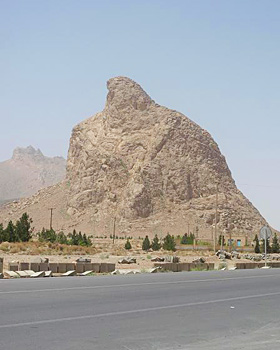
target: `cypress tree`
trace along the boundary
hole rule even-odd
[[[142,244],[142,250],[147,251],[149,250],[151,246],[148,236],[146,234],[146,236]]]
[[[256,233],[254,240],[255,244],[255,250],[254,248],[256,254],[257,252],[259,255],[260,251],[260,246],[258,236]]]
[[[165,236],[163,246],[163,249],[171,251],[175,251],[176,250],[175,245],[175,241],[173,235],[172,237],[169,233]]]
[[[31,229],[32,220],[28,215],[27,213],[24,213],[20,219],[16,222],[16,235],[20,241],[25,242],[29,241],[31,239],[32,235],[32,227]]]
[[[276,236],[276,232],[273,238],[272,247],[272,253],[278,253],[280,252],[280,248],[277,235]]]
[[[130,250],[132,247],[130,242],[128,238],[125,244],[125,248],[126,250]]]
[[[156,234],[152,242],[151,247],[153,250],[153,251],[157,251],[160,250],[161,246],[160,241],[159,243],[159,239],[157,235],[158,234]]]

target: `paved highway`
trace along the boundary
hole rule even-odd
[[[0,349],[11,350],[83,350],[104,349],[121,350],[222,349],[241,349],[268,350],[280,349],[280,269],[261,270],[254,270],[171,273],[117,276],[83,277],[7,280],[0,280]]]

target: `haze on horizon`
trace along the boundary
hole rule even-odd
[[[15,147],[32,145],[48,156],[62,155],[66,157],[72,126],[103,109],[107,92],[106,81],[113,76],[125,75],[138,82],[152,98],[161,104],[180,111],[211,133],[225,156],[238,186],[274,228],[280,229],[279,207],[280,189],[278,177],[280,171],[279,106],[279,66],[280,2],[271,0],[265,1],[175,1],[88,1],[78,2],[70,0],[39,2],[32,0],[26,2],[0,2],[1,54],[0,70],[2,79],[0,90],[2,133],[0,140],[0,161],[10,158]]]

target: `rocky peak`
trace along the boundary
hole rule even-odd
[[[141,86],[132,80],[126,77],[116,77],[110,79],[107,83],[108,92],[107,99],[106,108],[112,111],[119,112],[125,110],[129,110],[133,109],[143,111],[147,109],[153,102],[146,92],[142,88]]]
[[[208,226],[205,230],[210,232],[215,210],[215,201],[216,183],[219,183],[219,224],[222,229],[246,230],[250,231],[264,221],[258,212],[236,187],[225,159],[211,135],[181,113],[156,104],[137,83],[127,77],[117,77],[109,80],[107,84],[108,90],[107,100],[104,110],[76,126],[73,130],[70,143],[67,166],[67,181],[69,185],[68,204],[68,214],[80,216],[85,213],[90,214],[90,222],[94,222],[97,227],[106,227],[113,215],[118,217],[125,230],[138,225],[142,229],[160,227],[171,230],[176,226],[179,231],[183,232],[187,221],[199,226]]]
[[[44,156],[40,149],[36,149],[31,146],[24,148],[17,147],[14,151],[12,158],[3,162],[0,162],[0,200],[7,200],[24,197],[30,195],[31,195],[41,188],[55,184],[64,179],[66,170],[66,160],[61,157],[53,157],[53,158]]]
[[[39,160],[40,159],[44,159],[44,156],[40,149],[37,149],[37,150],[32,146],[31,145],[25,148],[18,147],[14,149],[12,159],[15,161],[20,161],[28,159],[35,159]]]

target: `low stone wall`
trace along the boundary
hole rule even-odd
[[[34,272],[45,271],[51,271],[54,273],[58,273],[62,274],[73,270],[78,273],[82,273],[88,271],[92,271],[96,273],[109,273],[115,270],[115,263],[94,263],[82,262],[68,263],[70,262],[64,263],[55,263],[57,262],[41,263],[33,262],[29,263],[23,262],[18,263],[8,263],[8,271],[18,271],[33,270]],[[1,261],[0,263],[0,273],[1,271]]]
[[[202,270],[213,270],[214,268],[214,263],[166,263],[162,262],[164,263],[156,263],[155,262],[154,267],[159,267],[164,271],[180,272],[183,271]]]
[[[265,262],[250,262],[246,263],[236,263],[236,268],[239,269],[249,269],[260,268],[265,266]],[[279,261],[277,262],[267,262],[267,266],[270,266],[272,268],[280,268],[280,263]]]

